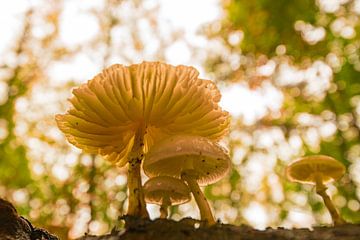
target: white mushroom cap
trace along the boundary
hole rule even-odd
[[[199,185],[205,185],[213,183],[224,177],[230,171],[230,159],[226,150],[218,144],[204,137],[189,135],[174,135],[156,144],[151,148],[146,157],[143,165],[144,173],[150,177],[165,175],[177,178],[181,178],[181,174],[186,170],[196,174]]]
[[[324,184],[329,183],[342,177],[345,172],[345,168],[343,164],[335,159],[329,156],[321,155],[315,155],[311,156],[307,156],[299,159],[293,162],[288,166],[286,170],[287,178],[292,181],[302,183],[315,184],[316,180],[316,174],[321,174],[322,178],[322,181]]]
[[[185,203],[191,200],[190,191],[187,185],[182,181],[178,179],[167,176],[160,176],[149,179],[144,185],[143,188],[144,188],[145,198],[146,202],[161,205],[166,197],[169,199],[172,205],[176,205]]]

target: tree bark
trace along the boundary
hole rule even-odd
[[[256,230],[248,226],[237,226],[219,223],[210,227],[200,227],[199,221],[190,218],[186,218],[178,222],[166,219],[157,219],[153,221],[125,216],[124,219],[126,223],[124,229],[120,231],[114,231],[110,234],[102,236],[84,236],[81,240],[165,240],[198,240],[202,239],[211,240],[295,240],[360,240],[360,225],[349,224],[333,227],[316,227],[312,230],[306,229],[282,229],[284,228],[273,229],[269,228],[263,231]]]
[[[151,220],[128,216],[121,217],[125,222],[125,228],[119,231],[113,230],[110,234],[102,236],[94,236],[86,235],[79,240],[198,240],[202,239],[211,240],[305,240],[360,240],[360,225],[348,224],[332,227],[316,227],[312,230],[306,229],[282,229],[284,228],[273,229],[269,228],[263,231],[257,230],[245,225],[237,226],[218,223],[210,227],[201,227],[200,221],[189,218],[185,218],[177,222],[169,219],[161,219]],[[19,216],[12,204],[4,200],[0,199],[0,240],[58,240],[58,238],[45,230],[33,227],[29,221]]]
[[[9,202],[0,198],[0,239],[3,240],[58,240],[57,237],[47,232],[46,230],[34,227],[32,225],[28,220],[18,215],[18,214],[14,206]]]

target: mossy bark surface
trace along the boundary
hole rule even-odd
[[[360,225],[349,224],[333,227],[315,227],[311,230],[307,229],[285,229],[281,228],[275,229],[269,228],[263,231],[257,230],[245,225],[237,226],[219,223],[210,227],[200,227],[199,221],[192,219],[186,218],[178,222],[166,219],[147,220],[125,216],[123,218],[126,222],[124,230],[114,231],[110,234],[102,236],[84,236],[81,240],[165,240],[198,240],[202,239],[211,240],[297,240],[358,240],[360,239]]]
[[[348,224],[332,227],[315,227],[311,230],[307,229],[273,229],[269,228],[263,231],[256,230],[248,226],[237,226],[218,223],[210,227],[202,227],[199,221],[189,218],[182,219],[181,221],[175,221],[167,219],[161,219],[151,220],[128,216],[124,216],[125,225],[123,229],[117,231],[113,231],[109,234],[101,236],[93,236],[87,235],[79,239],[82,240],[184,240],[199,240],[203,239],[210,240],[304,240],[360,240],[360,225]],[[33,227],[30,222],[18,215],[14,207],[8,202],[0,199],[0,240],[57,240],[58,238],[45,230]]]

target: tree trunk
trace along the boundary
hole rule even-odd
[[[294,240],[360,240],[360,225],[347,224],[334,227],[316,227],[312,230],[306,229],[282,229],[284,228],[273,229],[269,228],[263,231],[256,230],[248,226],[237,226],[219,223],[210,227],[200,227],[200,222],[190,218],[186,218],[178,222],[166,219],[157,219],[153,221],[125,216],[125,229],[121,231],[113,231],[111,234],[102,236],[84,236],[81,240],[165,240],[199,240],[203,239],[210,240]]]
[[[125,228],[119,231],[112,230],[111,234],[100,236],[92,236],[88,235],[81,238],[80,240],[199,240],[203,239],[210,240],[302,240],[360,240],[360,225],[348,224],[332,227],[316,227],[312,230],[306,229],[282,229],[284,228],[273,229],[269,228],[263,231],[256,230],[248,226],[237,226],[218,223],[210,227],[201,227],[200,221],[189,218],[185,218],[177,222],[169,219],[157,219],[153,221],[129,216],[125,216],[121,218],[125,221]],[[0,240],[58,240],[58,238],[45,230],[33,227],[29,221],[18,215],[12,204],[4,200],[0,199]]]
[[[3,240],[58,240],[57,237],[47,232],[46,230],[34,227],[32,225],[28,220],[18,215],[17,211],[11,203],[7,201],[0,198],[0,239]]]

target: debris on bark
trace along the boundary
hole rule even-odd
[[[244,225],[238,226],[217,223],[216,225],[208,227],[202,227],[199,221],[190,218],[186,218],[178,222],[166,219],[158,219],[154,220],[142,219],[126,216],[122,217],[125,222],[125,228],[119,231],[113,230],[110,234],[102,236],[93,236],[87,235],[79,240],[196,240],[204,239],[209,240],[284,240],[360,240],[360,225],[349,224],[333,227],[328,226],[320,227],[314,227],[312,230],[308,229],[288,229],[280,228],[276,229],[268,228],[262,231]]]
[[[115,229],[109,234],[102,236],[95,236],[87,235],[78,240],[198,240],[202,239],[211,240],[306,240],[360,240],[360,225],[348,224],[332,227],[328,226],[318,227],[314,227],[312,230],[308,229],[288,229],[280,228],[276,229],[268,228],[262,231],[244,225],[238,226],[218,223],[209,227],[204,226],[201,221],[189,218],[185,218],[179,221],[164,219],[151,220],[128,216],[124,216],[119,219],[125,222],[124,228],[120,230]],[[12,204],[0,198],[0,240],[59,240],[57,237],[42,229],[34,227],[28,220],[18,215],[17,211]]]

